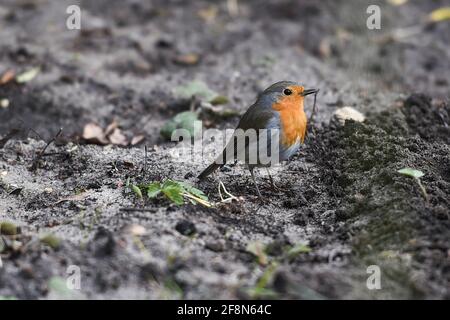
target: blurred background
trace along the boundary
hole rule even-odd
[[[241,113],[254,98],[256,93],[276,81],[287,79],[322,88],[321,103],[329,105],[358,104],[361,98],[370,100],[378,95],[385,106],[396,93],[425,92],[441,99],[448,98],[449,42],[448,21],[431,22],[430,13],[445,6],[446,1],[255,1],[238,0],[222,1],[73,1],[29,0],[10,1],[2,0],[0,4],[1,72],[10,70],[18,74],[36,66],[40,66],[39,81],[24,88],[1,85],[0,96],[9,100],[11,108],[2,108],[0,129],[3,133],[19,121],[38,126],[42,135],[48,138],[63,125],[65,135],[76,135],[90,119],[106,125],[116,116],[120,117],[123,128],[143,132],[152,144],[158,139],[157,123],[163,120],[174,105],[175,89],[198,79],[231,101],[229,107]],[[81,30],[67,30],[66,23],[70,15],[65,10],[74,3],[81,8]],[[367,25],[369,4],[380,7],[380,29],[368,30]],[[372,105],[368,102],[360,108],[379,109],[383,105]]]

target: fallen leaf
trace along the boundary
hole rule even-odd
[[[388,3],[395,6],[399,6],[404,4],[408,2],[408,0],[388,0]]]
[[[108,137],[109,140],[112,144],[117,145],[126,146],[128,145],[128,141],[125,135],[123,135],[121,130],[118,128],[117,128],[113,130],[113,131]]]
[[[177,56],[174,58],[174,62],[179,64],[182,65],[194,65],[198,63],[200,58],[198,54],[192,53],[188,54],[184,54]]]
[[[115,121],[113,121],[109,124],[105,130],[104,134],[106,135],[104,136],[107,136],[111,134],[117,127],[118,129],[118,125],[117,121],[113,120]]]
[[[228,97],[222,95],[218,95],[220,96],[217,96],[209,102],[214,106],[218,105],[221,105],[229,103],[229,101]]]
[[[145,138],[145,136],[143,135],[136,135],[138,136],[134,136],[131,141],[131,145],[133,145],[133,146],[138,144],[144,140]]]
[[[41,243],[50,247],[55,250],[59,248],[61,244],[61,239],[58,237],[52,234],[47,234],[40,239]]]
[[[209,88],[207,84],[201,81],[195,80],[175,88],[174,92],[176,96],[181,98],[190,99],[194,96],[198,98],[206,101],[210,101],[214,99],[218,94]]]
[[[2,223],[0,220],[0,234],[5,235],[11,236],[16,235],[21,233],[21,228],[19,227],[15,224],[11,222],[3,221]]]
[[[95,123],[89,123],[84,127],[83,131],[82,138],[86,140],[94,143],[103,144],[103,145],[108,144],[108,140],[106,138],[103,130],[100,126]]]
[[[7,70],[2,76],[0,79],[0,85],[3,85],[11,81],[15,78],[15,72],[12,70]]]
[[[30,81],[36,77],[40,71],[40,67],[35,67],[16,76],[15,78],[17,83],[25,83]]]
[[[185,111],[178,114],[173,118],[166,122],[163,126],[160,131],[161,135],[168,140],[170,140],[173,132],[177,129],[183,129],[188,130],[192,137],[196,137],[199,132],[199,128],[194,124],[198,119],[198,115],[194,112],[189,111]]]
[[[434,22],[438,22],[450,19],[450,7],[442,7],[444,8],[440,8],[433,11],[429,14],[429,19]]]
[[[85,199],[86,199],[89,194],[88,192],[84,192],[74,195],[62,198],[55,202],[53,205],[56,205],[63,202],[68,201],[81,201]]]

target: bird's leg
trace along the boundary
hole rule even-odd
[[[257,184],[255,178],[253,171],[254,169],[253,167],[249,167],[249,169],[252,179],[257,191],[258,195],[261,201],[262,199],[263,201],[263,198],[261,194]]]

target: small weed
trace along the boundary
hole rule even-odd
[[[151,199],[155,198],[161,194],[174,203],[178,205],[182,205],[186,200],[193,204],[200,204],[206,207],[212,207],[212,204],[208,201],[208,197],[200,190],[184,182],[168,179],[163,182],[154,182],[144,187],[147,191],[147,196]]]
[[[404,168],[397,171],[397,172],[406,176],[408,176],[414,179],[417,183],[420,188],[423,195],[426,201],[428,202],[429,198],[425,188],[421,182],[420,178],[424,176],[424,174],[422,171],[410,168]]]

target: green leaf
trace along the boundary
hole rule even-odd
[[[20,233],[20,227],[17,226],[13,223],[5,221],[0,221],[0,234],[5,235],[11,236],[16,235]]]
[[[195,122],[199,119],[197,113],[189,111],[185,111],[178,114],[172,119],[171,119],[164,124],[160,131],[160,133],[165,139],[170,140],[172,136],[173,131],[177,129],[184,129],[188,131],[192,137],[196,136],[200,128],[195,126]]]
[[[175,90],[175,95],[181,98],[190,99],[193,95],[200,99],[208,102],[214,99],[218,94],[209,88],[204,82],[200,81],[191,81],[185,85],[177,87]]]
[[[47,234],[40,239],[41,243],[42,243],[50,247],[55,250],[59,248],[61,244],[61,239],[56,236],[52,234]]]
[[[30,81],[37,76],[40,71],[40,67],[35,67],[21,74],[17,75],[15,79],[17,83],[25,83]]]
[[[246,291],[249,296],[253,299],[275,299],[279,297],[278,293],[277,292],[273,290],[268,288],[263,288],[256,287],[252,288],[248,288]]]
[[[161,191],[161,185],[159,182],[155,182],[148,185],[147,190],[147,196],[150,198],[155,198]]]
[[[287,253],[287,257],[290,259],[292,259],[303,253],[308,253],[312,251],[312,250],[309,246],[302,244],[297,244],[289,249]]]
[[[204,193],[204,192],[184,182],[179,182],[179,184],[183,187],[186,192],[191,194],[203,200],[208,200],[208,198]]]
[[[432,11],[429,15],[429,19],[434,22],[438,22],[448,20],[450,20],[450,7],[443,7]]]
[[[143,197],[141,189],[136,185],[133,184],[131,187],[133,191],[139,199],[142,199]]]
[[[48,282],[48,286],[49,290],[56,294],[56,295],[60,297],[67,296],[67,297],[71,295],[71,290],[67,287],[67,283],[64,279],[60,277],[55,276],[51,278],[50,278]]]
[[[228,97],[220,95],[212,99],[210,102],[213,105],[220,105],[227,104],[229,101]]]
[[[200,190],[192,186],[187,183],[180,181],[175,181],[167,178],[164,182],[153,182],[147,186],[147,194],[149,198],[154,198],[162,192],[167,198],[178,205],[184,204],[185,198],[193,204],[197,204],[199,202],[187,195],[189,195],[198,198],[198,200],[203,200],[208,201],[207,196]]]
[[[425,175],[424,174],[422,171],[410,168],[404,168],[397,171],[397,172],[404,175],[409,176],[413,178],[418,179]]]
[[[165,139],[170,140],[172,135],[172,132],[177,129],[177,123],[172,119],[171,119],[164,124],[160,131],[160,133]]]
[[[0,295],[0,301],[5,300],[17,300],[17,298],[13,296],[4,296]]]
[[[182,190],[180,187],[172,186],[167,186],[162,189],[162,192],[173,202],[178,205],[182,205],[184,202],[184,200],[182,194]]]

